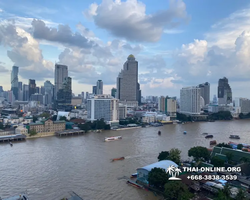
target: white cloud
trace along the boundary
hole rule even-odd
[[[159,40],[164,31],[164,29],[169,30],[173,29],[178,26],[182,23],[187,21],[188,17],[186,11],[186,7],[185,3],[181,0],[170,0],[169,5],[169,9],[165,9],[156,13],[147,15],[146,12],[146,5],[139,1],[135,0],[128,0],[124,2],[117,0],[103,0],[101,4],[99,5],[95,3],[91,4],[88,10],[87,9],[84,13],[87,18],[92,18],[97,26],[101,28],[105,29],[115,36],[124,38],[131,41],[140,41],[155,42]]]
[[[248,30],[250,29],[250,9],[248,6],[247,8],[240,10],[237,11],[233,13],[226,18],[225,18],[211,26],[212,30],[205,34],[205,38],[208,42],[210,47],[211,46],[215,45],[220,47],[221,48],[234,48],[234,44],[235,40],[243,31]]]

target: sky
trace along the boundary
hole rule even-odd
[[[67,64],[69,71],[69,76],[73,78],[72,88],[75,95],[83,92],[92,92],[92,87],[100,78],[104,82],[104,93],[109,94],[111,89],[116,86],[116,79],[130,53],[134,55],[139,64],[139,80],[143,96],[153,95],[158,96],[179,96],[181,87],[196,86],[201,83],[210,82],[211,99],[217,92],[218,79],[227,77],[233,93],[233,97],[241,97],[250,98],[250,2],[246,0],[237,1],[233,0],[205,0],[201,1],[185,0],[144,0],[140,1],[134,0],[101,0],[95,1],[85,0],[65,1],[51,1],[47,0],[39,1],[24,0],[20,1],[15,0],[0,0],[0,84],[6,90],[10,90],[10,80],[12,65],[19,66],[19,80],[28,85],[28,79],[35,79],[38,86],[42,86],[45,80],[49,80],[54,84],[54,67],[55,63]]]

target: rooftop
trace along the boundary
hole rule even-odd
[[[149,171],[150,171],[154,168],[161,168],[166,170],[170,165],[174,165],[172,166],[178,167],[178,165],[172,161],[170,160],[163,160],[158,162],[142,167],[137,169],[137,170],[142,169]]]

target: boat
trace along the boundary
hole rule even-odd
[[[132,174],[130,178],[136,178],[138,174],[137,173],[133,173],[135,174]]]
[[[158,131],[158,135],[161,135],[161,131]]]
[[[211,141],[210,140],[210,145],[216,145],[217,143],[217,141],[215,140]]]
[[[204,137],[206,138],[213,138],[213,135],[208,135],[206,136]]]
[[[0,196],[0,200],[29,200],[28,196],[26,195],[28,194],[23,194],[25,193],[18,195],[5,198],[2,199]]]
[[[10,143],[10,146],[14,146],[13,145],[10,141],[9,145]]]
[[[230,137],[228,138],[233,139],[239,139],[241,138],[237,135],[230,135]]]
[[[140,189],[144,189],[144,187],[133,181],[129,180],[128,179],[127,184],[129,184],[135,187]]]
[[[188,132],[184,131],[183,134],[186,134]]]
[[[122,139],[122,136],[114,136],[112,137],[105,137],[105,141],[107,142],[108,141],[113,141],[117,140]]]
[[[126,158],[124,157],[119,157],[121,158],[116,158],[110,160],[113,162],[119,160],[124,160]]]

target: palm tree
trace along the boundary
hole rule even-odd
[[[235,198],[235,200],[246,200],[246,194],[244,190],[240,189],[239,190]]]

